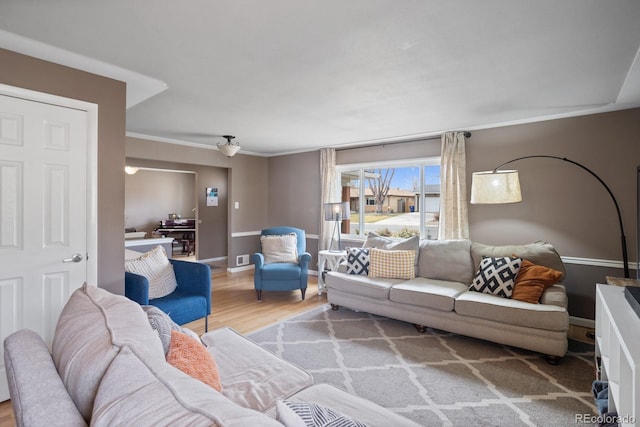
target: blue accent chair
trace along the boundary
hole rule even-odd
[[[252,258],[255,264],[254,279],[254,284],[257,294],[258,301],[262,301],[262,291],[288,291],[300,289],[302,296],[302,300],[304,300],[307,287],[308,277],[308,266],[312,256],[306,250],[306,238],[304,230],[292,227],[281,226],[262,230],[261,235],[286,235],[292,233],[296,233],[297,239],[298,263],[274,263],[264,264],[264,255],[260,252],[254,253]]]
[[[207,264],[169,259],[173,266],[178,285],[174,292],[161,298],[149,299],[149,282],[146,277],[133,273],[125,272],[125,296],[141,305],[152,305],[157,307],[168,315],[175,323],[182,325],[205,317],[205,332],[208,331],[208,316],[211,312],[211,269]]]

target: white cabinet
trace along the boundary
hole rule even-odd
[[[620,425],[627,426],[636,426],[639,421],[640,407],[640,319],[631,307],[624,294],[624,287],[601,284],[597,284],[596,295],[596,353],[601,359],[601,379],[608,381],[609,389],[609,411],[618,413]]]

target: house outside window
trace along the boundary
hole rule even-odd
[[[342,233],[345,238],[364,239],[370,231],[384,236],[403,238],[418,235],[426,239],[438,239],[438,233],[440,202],[440,157],[399,162],[380,163],[357,165],[342,165],[336,167],[340,187],[341,201],[349,201],[352,217],[342,223]]]

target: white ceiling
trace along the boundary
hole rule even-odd
[[[0,0],[0,46],[128,81],[127,133],[135,136],[215,146],[224,134],[235,134],[243,152],[268,156],[329,146],[346,146],[435,135],[448,130],[467,130],[640,106],[640,0],[447,0],[196,0],[185,2],[170,0]]]

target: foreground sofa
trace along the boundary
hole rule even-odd
[[[530,350],[545,354],[549,363],[557,363],[567,350],[567,337],[569,322],[565,286],[559,283],[549,287],[543,292],[538,305],[480,292],[468,290],[483,257],[508,257],[516,255],[537,265],[545,266],[561,272],[563,279],[565,271],[561,258],[551,244],[539,242],[525,245],[505,246],[491,246],[465,240],[417,241],[406,240],[402,243],[387,243],[387,248],[407,250],[414,243],[417,256],[415,263],[415,279],[374,278],[367,275],[346,273],[344,264],[339,271],[327,272],[325,281],[328,289],[328,300],[335,310],[342,306],[416,324],[419,330],[429,327]],[[371,247],[380,246],[380,238],[374,238],[372,244],[369,240],[364,244]]]
[[[62,312],[57,325],[51,352],[37,333],[24,329],[16,332],[5,339],[5,365],[15,419],[18,426],[184,426],[283,426],[276,418],[289,419],[280,412],[284,401],[301,405],[311,402],[372,426],[417,426],[413,422],[382,407],[326,384],[314,385],[312,376],[302,369],[281,359],[229,328],[216,329],[202,336],[202,342],[189,338],[198,348],[204,343],[215,361],[222,390],[218,391],[167,362],[162,333],[139,304],[95,287],[85,285],[73,293]]]

